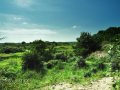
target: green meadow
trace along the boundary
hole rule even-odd
[[[95,50],[88,52],[85,53],[86,50],[80,48],[85,48],[83,47],[78,47],[78,45],[80,43],[81,46],[81,42],[71,42],[44,42],[40,40],[29,43],[22,43],[14,44],[16,43],[10,44],[2,44],[0,45],[1,49],[0,58],[0,90],[44,90],[45,87],[59,83],[63,82],[75,84],[88,85],[93,81],[99,80],[105,77],[112,77],[119,78],[120,72],[119,73],[120,67],[120,39],[116,33],[113,38],[106,38],[110,33],[109,31],[109,34],[97,33],[99,34],[94,35],[95,39],[99,37],[100,45],[100,47]],[[113,90],[120,90],[120,79],[114,79]],[[114,42],[112,42],[116,39],[118,39],[118,41]],[[78,51],[76,55],[76,50],[79,51],[77,50],[81,51],[79,53]],[[108,39],[112,39],[109,42]],[[80,36],[80,40],[82,41],[83,39],[82,40]],[[90,44],[87,41],[88,45]],[[107,32],[108,33],[109,29]]]

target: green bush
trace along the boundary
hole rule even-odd
[[[34,53],[26,53],[23,57],[23,62],[22,66],[23,70],[26,70],[24,71],[29,70],[42,71],[44,66],[43,67],[42,58],[40,58],[40,56],[38,54]]]
[[[51,60],[49,61],[48,61],[46,65],[48,69],[50,69],[54,67],[54,66],[58,64],[58,60]]]
[[[90,77],[91,77],[91,72],[88,72],[84,74],[84,76],[85,78]]]
[[[90,71],[93,73],[97,73],[98,70],[95,68],[94,68]]]
[[[87,65],[85,59],[81,58],[78,62],[77,60],[77,66],[80,68],[86,67]]]
[[[2,48],[1,48],[0,52],[3,53],[9,54],[10,53],[23,52],[24,51],[23,48],[19,47],[13,47],[7,46]]]
[[[44,59],[44,61],[48,61],[54,59],[54,57],[51,51],[45,51],[43,55]]]
[[[103,70],[107,67],[106,66],[103,62],[99,62],[98,64],[97,62],[97,67],[99,70]]]
[[[120,70],[120,59],[116,59],[112,61],[112,66],[111,64],[112,68],[112,71]]]
[[[100,48],[100,44],[96,41],[95,40],[91,34],[86,32],[82,32],[79,38],[77,38],[77,42],[75,47],[75,51],[76,55],[85,57],[90,54],[90,53],[95,51],[99,49]]]
[[[67,56],[62,53],[58,54],[57,53],[55,59],[62,60],[63,61],[67,61],[68,57],[67,59]]]
[[[15,80],[13,79],[15,79],[17,75],[16,76],[16,72],[9,70],[1,69],[0,72],[0,76],[6,77],[7,78]]]
[[[64,69],[66,64],[64,63],[66,62],[59,61],[56,65],[56,70],[63,70]]]
[[[112,88],[113,86],[113,90],[120,90],[120,80],[117,80],[117,81],[113,83]]]
[[[48,61],[53,59],[54,58],[53,53],[53,48],[52,47],[54,46],[50,46],[45,42],[41,40],[37,40],[33,42],[33,47],[32,45],[33,49],[32,47],[33,51],[32,49],[33,52],[38,54],[39,56],[43,58],[43,61]]]

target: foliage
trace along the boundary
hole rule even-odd
[[[118,80],[114,83],[113,82],[112,88],[113,86],[113,90],[120,90],[120,80]]]
[[[112,66],[111,64],[112,71],[114,71],[119,70],[120,72],[120,59],[114,59],[116,60],[112,60]]]
[[[105,62],[98,62],[97,67],[99,70],[104,70],[106,67],[104,63]]]
[[[44,66],[43,67],[42,58],[39,57],[38,54],[34,53],[26,53],[23,57],[23,62],[22,66],[23,70],[29,70],[42,71]]]
[[[108,29],[99,31],[97,34],[94,34],[94,38],[99,42],[102,43],[104,41],[114,42],[115,39],[120,39],[119,35],[120,37],[119,33],[120,35],[120,27],[111,27],[109,28]],[[111,36],[112,36],[112,37],[111,38]]]
[[[0,54],[3,58],[4,59],[0,61],[0,83],[0,90],[25,90],[30,89],[28,90],[38,89],[42,89],[42,87],[49,86],[49,85],[57,83],[62,82],[76,83],[87,84],[94,80],[97,80],[103,77],[108,75],[110,70],[110,59],[112,62],[112,66],[113,70],[117,70],[118,72],[119,66],[119,62],[120,50],[119,46],[120,44],[117,43],[114,45],[110,43],[108,47],[105,47],[106,51],[110,52],[108,57],[106,56],[102,58],[98,58],[97,55],[92,54],[87,58],[81,58],[74,55],[72,46],[76,45],[72,43],[56,43],[55,47],[51,42],[46,42],[39,40],[31,43],[30,44],[26,43],[25,46],[31,46],[28,48],[26,48],[26,52],[25,55],[22,51],[19,56],[19,53],[7,54]],[[92,35],[88,34],[84,34],[82,38],[83,39],[79,38],[76,46],[75,49],[77,52],[75,53],[79,56],[83,54],[84,57],[85,57],[89,54],[99,48],[94,49],[97,44],[99,47],[98,41]],[[116,84],[116,88],[120,87],[119,82],[114,83]],[[40,73],[45,71],[48,71],[44,75]],[[54,47],[59,51],[61,52],[55,52]],[[14,46],[18,46],[23,44],[17,44]],[[69,60],[68,55],[71,55],[70,59]],[[74,65],[76,65],[78,69],[76,69]],[[111,47],[110,51],[107,49]],[[24,73],[22,69],[26,71]],[[48,68],[43,68],[46,66]],[[64,62],[62,61],[67,61],[68,62]],[[69,54],[72,53],[72,55]]]
[[[46,65],[48,69],[52,69],[55,65],[56,66],[57,63],[58,65],[58,60],[51,60],[47,62]]]
[[[87,65],[85,59],[81,58],[78,62],[77,60],[77,66],[80,68],[86,67]]]
[[[48,46],[45,42],[41,40],[36,40],[38,41],[35,41],[32,43],[33,51],[29,53],[29,52],[24,55],[23,58],[23,70],[25,70],[30,69],[28,70],[42,71],[44,72],[43,68],[44,68],[43,62],[51,60],[54,58],[52,53],[52,49],[50,48],[48,48]]]
[[[13,47],[8,46],[1,48],[0,52],[3,53],[7,53],[7,54],[11,53],[22,52],[24,51],[23,48],[19,47]]]
[[[54,49],[53,51],[54,47],[55,46],[50,45],[52,46],[50,46],[45,42],[41,40],[37,40],[33,42],[33,53],[34,53],[38,54],[40,58],[42,58],[43,61],[48,61],[53,59],[54,58],[53,53],[54,55]]]
[[[92,52],[97,51],[95,50],[99,49],[100,46],[94,39],[91,35],[91,34],[86,32],[82,32],[80,37],[78,38],[77,39],[77,43],[75,49],[75,51],[76,55],[85,57]]]
[[[91,72],[88,72],[84,74],[84,76],[85,78],[90,77],[91,77]]]
[[[115,43],[111,46],[109,51],[108,52],[110,56],[111,63],[111,67],[112,71],[120,70],[120,41],[118,39],[117,42],[113,42]]]
[[[55,60],[56,59],[64,61],[67,61],[68,58],[67,57],[64,53],[59,53],[61,54],[56,54]]]
[[[24,41],[20,43],[23,44],[23,45],[27,43]]]

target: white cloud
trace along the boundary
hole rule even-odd
[[[42,39],[43,40],[51,40],[54,38],[50,38],[56,36],[57,34],[58,33],[50,29],[44,29],[36,28],[32,29],[22,28],[12,28],[14,29],[10,28],[12,29],[0,29],[0,31],[2,34],[2,35],[6,37],[6,38],[1,41],[2,42],[20,42],[24,41],[29,42],[36,40]]]
[[[21,17],[14,16],[13,19],[15,20],[19,20],[17,21],[24,19]]]
[[[24,8],[30,7],[33,3],[33,0],[14,0],[14,3],[18,6]]]
[[[34,29],[30,29],[20,28],[17,28],[13,29],[1,30],[1,32],[6,34],[9,35],[20,35],[18,36],[24,35],[28,35],[26,36],[31,35],[52,35],[56,34],[56,32],[52,30],[48,29],[36,29],[38,28]]]
[[[75,29],[79,26],[76,25],[73,25],[72,28]]]
[[[22,16],[18,15],[11,14],[1,13],[0,12],[0,17],[4,19],[5,20],[7,21],[5,22],[11,22],[11,23],[15,21],[22,21],[26,19]]]
[[[24,25],[25,25],[29,24],[26,22],[21,23]]]

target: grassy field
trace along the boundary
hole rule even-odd
[[[5,54],[1,53],[0,56],[1,60],[0,61],[0,75],[1,73],[0,80],[0,89],[3,90],[32,90],[36,89],[40,90],[45,87],[50,85],[62,82],[87,85],[92,81],[94,81],[108,76],[108,77],[112,75],[110,71],[111,70],[110,65],[109,59],[109,55],[106,54],[105,56],[100,57],[98,56],[103,54],[103,52],[102,50],[101,52],[97,52],[93,53],[86,58],[86,67],[78,67],[77,64],[78,60],[79,62],[79,57],[74,56],[67,58],[69,59],[65,62],[64,62],[60,60],[52,60],[44,63],[45,71],[44,70],[44,75],[40,73],[38,73],[34,71],[29,71],[23,72],[22,69],[22,61],[23,63],[22,57],[25,52],[17,53]],[[63,52],[67,54],[70,52],[71,53],[73,53],[73,50],[72,45],[65,45],[61,46],[61,45],[55,47],[57,51],[57,53]],[[48,63],[55,63],[51,69],[47,68]],[[103,63],[105,67],[103,68],[100,67],[100,64]],[[118,72],[117,75],[114,74],[113,76],[115,76],[120,75],[119,74]],[[119,85],[119,81],[117,81],[118,86]],[[105,55],[105,51],[104,53]]]

